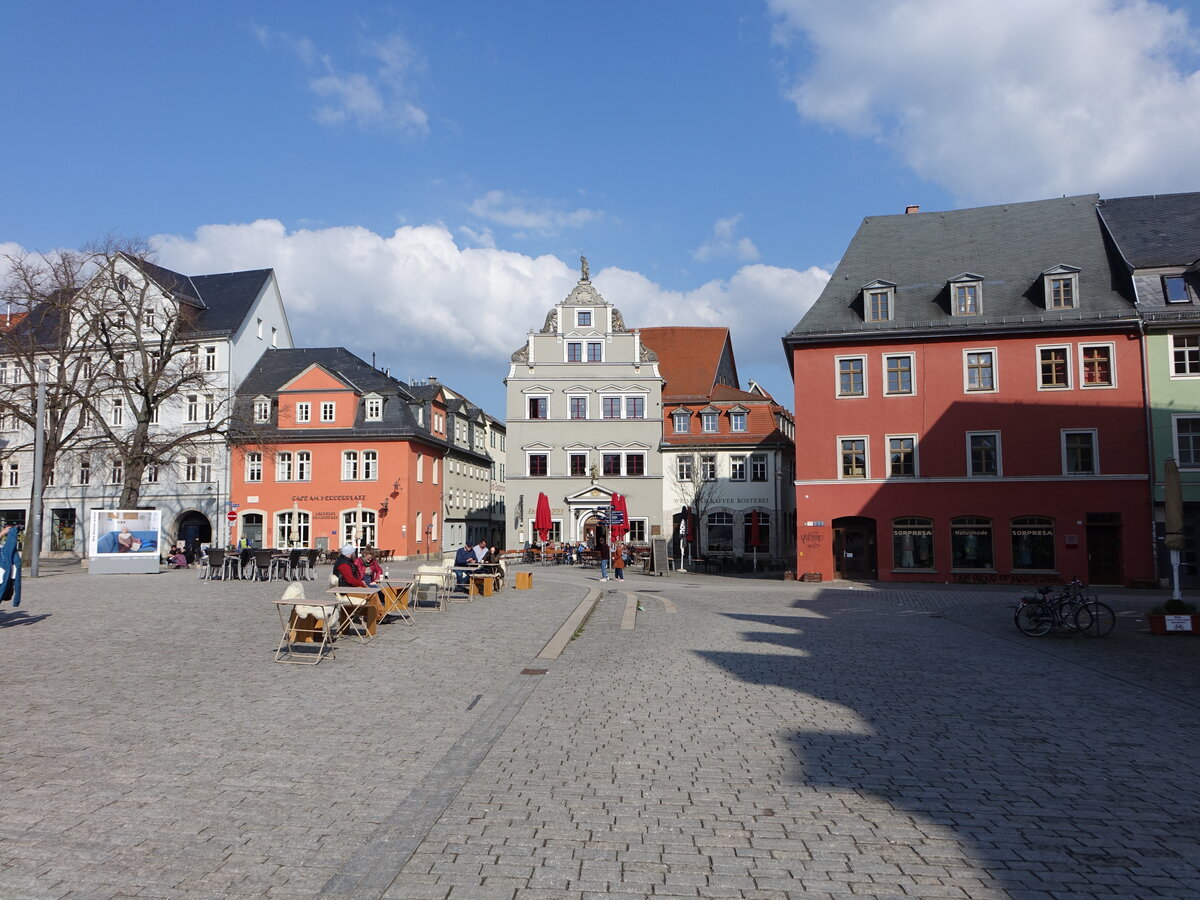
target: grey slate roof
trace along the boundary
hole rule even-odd
[[[1101,200],[1098,207],[1100,215],[1124,259],[1134,269],[1174,266],[1189,266],[1200,260],[1200,192],[1116,198]]]
[[[418,424],[414,410],[420,403],[402,382],[373,367],[344,348],[273,349],[266,351],[238,388],[236,401],[239,412],[236,421],[251,421],[250,411],[255,397],[262,396],[275,397],[283,386],[314,364],[319,365],[352,389],[362,394],[377,393],[384,397],[383,418],[377,422],[365,422],[365,409],[360,405],[354,426],[349,429],[306,429],[290,428],[283,431],[293,440],[344,440],[349,437],[392,436],[418,437],[430,443],[444,445],[445,441],[430,434],[427,427]],[[255,426],[255,437],[272,434],[275,428]]]
[[[1128,279],[1108,250],[1096,210],[1097,194],[951,211],[868,217],[863,222],[820,297],[784,340],[785,344],[831,335],[851,334],[862,339],[894,332],[991,328],[1000,329],[1029,327],[1031,323],[1064,323],[1134,315]],[[1047,310],[1041,274],[1059,265],[1079,268],[1078,309]],[[948,282],[963,273],[976,273],[982,277],[982,313],[978,316],[951,316]],[[885,323],[864,321],[862,287],[876,281],[895,283],[894,319]]]

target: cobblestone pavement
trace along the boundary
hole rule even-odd
[[[592,569],[534,568],[534,587],[418,615],[415,628],[389,624],[368,647],[340,640],[337,658],[313,667],[275,665],[277,583],[199,583],[193,571],[141,577],[64,574],[27,582],[22,610],[0,609],[0,897],[361,897],[532,900],[615,896],[734,898],[847,897],[1200,897],[1200,804],[1190,766],[1197,757],[1198,639],[1144,635],[1139,617],[1161,594],[1118,591],[1106,598],[1120,613],[1113,636],[1024,638],[1011,625],[1016,588],[866,588],[677,574],[599,583]],[[537,656],[571,613],[588,597],[600,597],[584,627],[557,660]]]

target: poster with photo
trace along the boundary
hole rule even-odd
[[[95,557],[129,554],[150,554],[157,557],[159,550],[161,515],[159,510],[93,510],[89,546],[89,555]]]

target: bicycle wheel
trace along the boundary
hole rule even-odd
[[[1076,614],[1075,621],[1075,628],[1090,636],[1097,637],[1104,636],[1111,632],[1115,625],[1115,614],[1109,606],[1097,600],[1081,605]]]
[[[1053,614],[1042,602],[1022,602],[1015,612],[1014,621],[1019,630],[1026,635],[1035,636],[1044,635],[1050,631],[1053,623]]]
[[[1056,623],[1072,630],[1083,630],[1090,624],[1091,614],[1086,609],[1086,604],[1069,596],[1055,603]]]

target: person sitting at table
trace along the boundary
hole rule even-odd
[[[476,563],[484,563],[488,550],[488,546],[485,539],[480,539],[473,549]]]
[[[368,548],[363,550],[360,558],[356,561],[360,563],[362,571],[360,575],[364,580],[374,583],[379,581],[383,576],[383,570],[377,558],[377,551]]]
[[[188,564],[187,558],[181,548],[176,548],[172,555],[168,559],[169,564],[176,569],[187,568]]]
[[[467,541],[456,553],[454,563],[456,582],[456,586],[464,586],[467,584],[468,574],[465,569],[476,564],[476,559],[471,544]]]
[[[378,587],[373,581],[369,582],[361,577],[355,563],[357,548],[349,543],[342,546],[339,555],[333,564],[333,572],[338,580],[338,586],[343,586],[373,588]]]
[[[497,546],[492,545],[488,550],[483,562],[489,564],[498,564],[500,560],[500,552]]]

